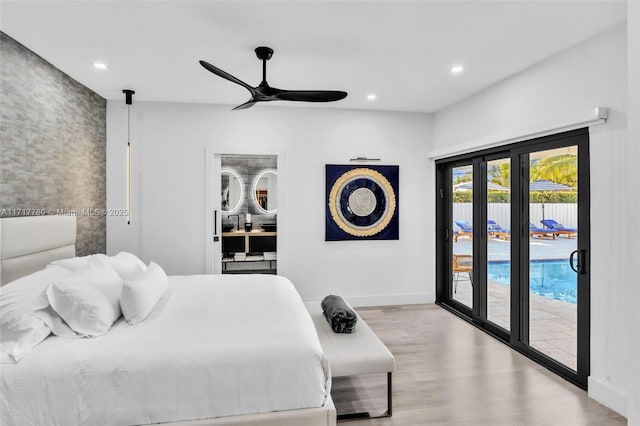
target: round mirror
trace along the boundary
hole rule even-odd
[[[243,197],[243,186],[240,177],[232,170],[221,170],[221,186],[222,190],[221,199],[221,209],[223,213],[231,213],[237,210],[241,205]]]
[[[277,210],[277,173],[273,170],[267,170],[258,175],[255,181],[253,191],[253,198],[259,210],[265,213],[275,213]]]

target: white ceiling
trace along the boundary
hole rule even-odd
[[[268,64],[267,79],[272,86],[287,89],[345,90],[350,94],[345,100],[327,105],[331,107],[425,112],[433,112],[462,99],[610,27],[625,20],[626,2],[622,1],[351,1],[141,1],[137,2],[123,1],[5,1],[0,2],[0,29],[107,99],[124,99],[121,90],[128,87],[136,90],[135,100],[226,104],[237,105],[250,99],[247,91],[204,70],[197,61],[204,59],[252,85],[257,85],[261,78],[261,65],[252,50],[259,45],[268,45],[276,51]],[[466,67],[463,75],[453,76],[448,69],[458,62]],[[108,71],[98,71],[91,65],[96,60],[108,64]],[[365,100],[368,93],[378,94],[375,102]]]

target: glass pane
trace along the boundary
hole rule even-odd
[[[453,299],[464,304],[469,307],[473,307],[473,287],[472,280],[473,260],[472,256],[473,218],[473,192],[472,188],[473,176],[473,170],[472,165],[453,168],[452,184],[453,196],[452,216],[453,241],[452,248],[452,291]]]
[[[530,153],[530,205],[529,312],[529,345],[574,370],[577,364],[577,274],[570,268],[569,257],[577,247],[577,146]]]
[[[487,278],[487,314],[488,320],[508,330],[510,329],[510,293],[511,239],[510,225],[511,205],[510,201],[511,187],[510,158],[491,161],[487,163]]]

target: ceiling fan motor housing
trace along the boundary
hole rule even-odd
[[[264,46],[260,46],[255,49],[255,52],[259,60],[270,60],[274,52],[271,48]]]

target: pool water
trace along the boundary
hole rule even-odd
[[[567,260],[545,260],[530,262],[530,291],[541,296],[575,304],[577,301],[577,274],[571,269]],[[488,267],[488,279],[510,286],[510,263],[506,262],[489,262]]]

